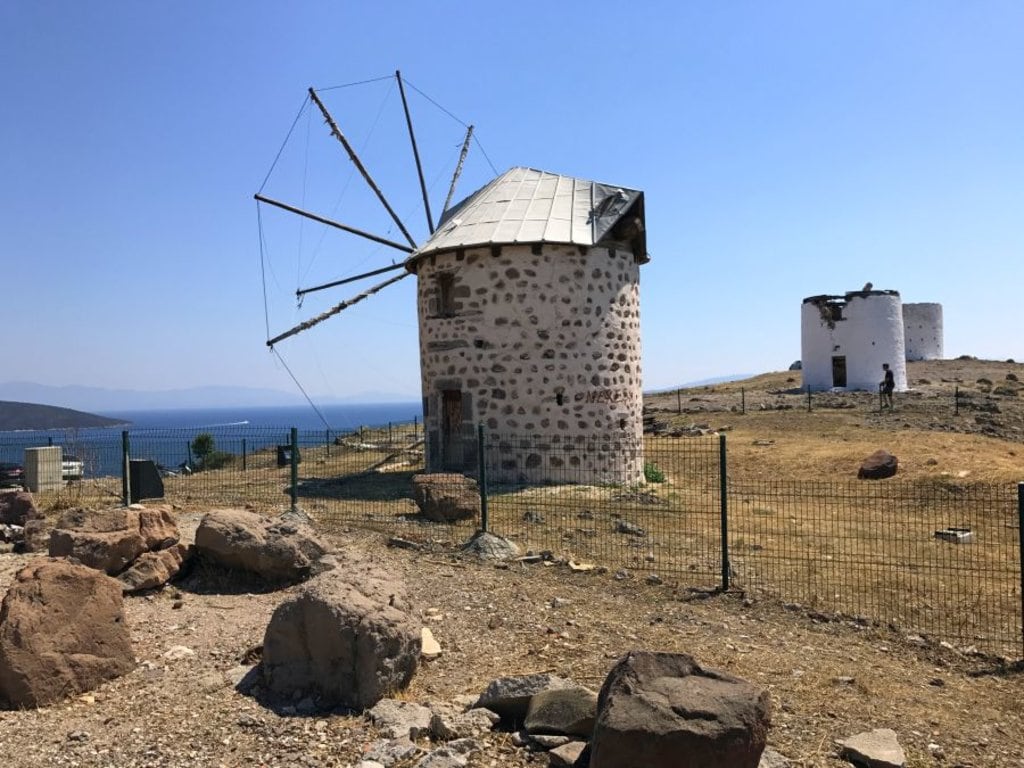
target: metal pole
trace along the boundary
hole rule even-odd
[[[330,454],[330,442],[331,444],[330,435],[330,429],[325,429],[325,451],[327,456],[331,455]]]
[[[954,415],[959,415],[959,389],[956,385],[954,395],[954,400],[955,404]]]
[[[247,443],[246,438],[242,438],[242,468],[243,472],[247,470]]]
[[[122,433],[122,497],[123,505],[127,506],[131,504],[130,489],[130,451],[129,432],[125,429]]]
[[[291,485],[290,489],[291,509],[293,513],[297,513],[298,503],[298,466],[299,460],[298,437],[298,428],[292,427],[290,431],[290,441],[291,445],[290,456],[290,475]]]
[[[810,413],[812,409],[811,400],[811,387],[809,384],[807,387],[807,409]]]
[[[479,488],[481,500],[481,530],[488,533],[489,527],[488,500],[484,439],[484,426],[481,422],[478,426],[478,468]]]
[[[729,547],[728,542],[728,506],[727,483],[727,461],[726,434],[720,434],[719,439],[720,504],[721,542],[721,569],[722,591],[729,590],[730,582]]]
[[[1020,568],[1021,593],[1022,627],[1022,652],[1024,652],[1024,482],[1020,482],[1017,487],[1018,493],[1018,552]]]
[[[741,414],[745,415],[746,411],[745,406],[745,388],[741,388]]]
[[[677,414],[681,414],[681,390],[677,390]]]

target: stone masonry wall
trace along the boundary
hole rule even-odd
[[[476,424],[484,423],[491,444],[487,460],[491,479],[500,482],[636,482],[642,478],[642,398],[639,317],[639,269],[630,250],[546,245],[477,248],[425,257],[418,265],[418,304],[428,468],[440,469],[443,390],[461,390],[463,408],[461,425],[467,469],[475,469]]]

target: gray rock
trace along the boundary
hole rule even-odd
[[[419,664],[421,626],[409,609],[403,583],[393,577],[387,577],[368,563],[347,555],[349,561],[346,566],[320,575],[303,586],[275,610],[266,631],[263,645],[262,674],[266,687],[272,694],[296,699],[308,695],[317,697],[321,706],[342,706],[358,710],[372,707],[386,695],[406,688]]]
[[[769,699],[765,691],[728,674],[701,667],[686,654],[659,653],[634,651],[622,658],[610,672],[599,695],[598,710],[591,746],[590,768],[710,768],[727,765],[731,768],[757,768],[769,726]]]
[[[477,557],[482,560],[495,561],[509,560],[518,557],[520,553],[518,546],[508,540],[490,533],[479,531],[461,548],[463,552]]]
[[[365,754],[364,761],[375,762],[387,768],[400,762],[409,760],[416,756],[421,750],[407,738],[398,738],[400,739],[382,740],[375,742]]]
[[[549,765],[558,768],[570,768],[574,766],[587,746],[586,742],[580,741],[571,741],[566,744],[550,750],[549,755]]]
[[[362,760],[354,766],[357,768],[387,768],[383,764],[378,762],[374,760]]]
[[[496,713],[504,720],[524,722],[530,701],[535,694],[546,690],[576,687],[571,681],[548,674],[535,674],[533,675],[498,678],[490,683],[478,700],[476,706],[488,709]]]
[[[790,762],[787,758],[770,748],[766,748],[761,756],[758,768],[790,768]]]
[[[367,712],[368,718],[390,738],[407,737],[414,740],[430,731],[432,713],[430,708],[411,702],[386,698],[379,701]]]
[[[541,751],[547,751],[564,745],[573,740],[570,737],[561,735],[537,734],[530,734],[527,739],[524,739],[524,745],[530,745],[535,747]]]
[[[300,522],[267,518],[245,510],[226,509],[212,511],[203,517],[196,531],[195,542],[196,551],[206,559],[228,567],[246,571],[271,581],[297,582],[328,569],[328,565],[320,566],[320,562],[328,549],[311,528]]]
[[[838,740],[841,758],[866,768],[906,768],[906,756],[897,738],[897,734],[892,729],[876,729],[871,731],[858,734],[845,739]]]
[[[524,725],[529,734],[548,734],[589,737],[593,731],[596,715],[598,695],[594,692],[582,687],[575,687],[542,691],[535,694],[530,701]]]
[[[476,708],[465,711],[460,711],[447,707],[435,707],[430,720],[430,731],[434,738],[443,741],[449,741],[476,737],[488,732],[500,721],[500,717],[490,709]]]

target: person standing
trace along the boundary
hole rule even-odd
[[[882,367],[884,374],[883,381],[879,384],[882,395],[882,408],[887,406],[891,411],[893,408],[893,393],[895,386],[894,375],[888,363],[884,363]]]

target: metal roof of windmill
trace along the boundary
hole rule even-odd
[[[631,211],[635,211],[636,225],[633,237],[639,237],[638,261],[647,262],[646,245],[643,229],[643,192],[524,167],[513,167],[447,211],[432,236],[409,257],[410,264],[429,254],[477,246],[547,243],[567,244],[590,247],[611,239],[615,227]]]

